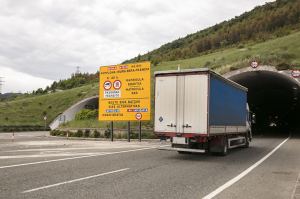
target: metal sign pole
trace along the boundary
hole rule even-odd
[[[45,115],[43,119],[44,119],[44,137],[46,137],[47,123],[47,116]]]
[[[141,142],[142,136],[142,123],[143,122],[139,121],[139,142]]]
[[[113,142],[114,138],[114,132],[113,125],[113,121],[111,121],[111,125],[110,123],[111,127],[110,126],[111,131],[111,142]]]
[[[128,130],[127,139],[129,143],[130,141],[130,121],[128,121]]]

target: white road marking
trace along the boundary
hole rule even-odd
[[[291,198],[291,199],[295,199],[296,198],[295,195],[296,197],[296,192],[298,185],[300,189],[300,172],[299,174],[296,181],[293,192]]]
[[[128,148],[141,148],[141,145],[130,145],[126,146],[126,145],[124,146],[110,146],[92,147],[83,147],[61,148],[51,148],[33,149],[22,149],[18,150],[2,151],[3,152],[7,153],[24,152],[37,152],[50,151],[54,151],[60,152],[58,151],[75,150],[88,150],[105,149],[111,149]]]
[[[28,158],[32,158],[49,157],[60,157],[75,156],[79,156],[96,155],[103,154],[104,152],[100,153],[55,153],[43,154],[27,155],[18,155],[4,156],[0,156],[0,160],[5,159],[17,159]]]
[[[50,185],[40,187],[24,191],[21,193],[28,193],[38,191],[44,189],[46,189],[58,186],[72,183],[80,181],[94,178],[106,175],[120,172],[128,170],[130,168],[123,168],[125,169],[121,169],[117,170],[104,173],[99,174],[86,177],[75,179],[68,181],[58,183]]]
[[[55,162],[62,161],[78,159],[93,157],[99,156],[103,156],[115,154],[118,154],[132,152],[146,150],[157,148],[156,146],[154,147],[152,147],[137,149],[123,151],[113,152],[109,152],[101,154],[92,155],[84,156],[74,157],[59,159],[50,160],[34,162],[18,164],[13,165],[1,166],[0,169],[11,168],[23,166],[33,165],[40,164]]]
[[[237,176],[227,182],[212,192],[202,198],[203,199],[210,199],[214,197],[232,185],[237,182],[249,173],[263,162],[268,158],[281,147],[284,143],[288,141],[290,137],[288,137],[278,145],[270,152],[265,156],[254,164],[244,171]]]

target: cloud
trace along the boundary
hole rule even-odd
[[[20,92],[24,93],[26,92],[30,92],[39,88],[44,88],[52,83],[52,81],[47,79],[42,78],[33,76],[28,74],[16,71],[6,67],[0,67],[0,76],[5,78],[1,79],[4,81],[2,91],[2,93],[15,92]]]
[[[263,5],[268,0],[229,0],[225,3],[221,0],[200,1],[196,0],[167,0],[163,1],[159,0],[146,1],[140,0],[85,0],[66,0],[62,1],[56,0],[13,0],[2,0],[0,8],[0,60],[0,66],[4,66],[17,71],[46,79],[57,80],[68,77],[76,70],[76,66],[80,66],[82,71],[95,72],[100,65],[116,64],[133,57],[140,53],[142,54],[154,49],[165,43],[215,24],[243,13],[252,9],[257,5]]]

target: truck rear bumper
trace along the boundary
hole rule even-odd
[[[161,150],[174,151],[184,152],[199,153],[204,153],[207,152],[203,149],[196,149],[182,148],[166,147],[160,147],[157,149]]]

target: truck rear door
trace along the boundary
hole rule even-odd
[[[177,127],[176,123],[177,123],[176,119],[177,99],[177,77],[175,76],[158,76],[157,78],[156,76],[155,93],[155,131],[158,132],[175,132]]]
[[[183,125],[183,133],[188,133],[207,134],[207,120],[208,114],[207,116],[208,108],[207,110],[208,88],[208,74],[198,74],[196,75],[186,75],[184,80],[184,102],[182,103],[183,109],[183,115],[182,119]]]
[[[205,134],[207,133],[207,112],[208,78],[208,74],[194,74],[196,75],[162,76],[156,77],[155,100],[155,131],[158,132],[188,133]]]

